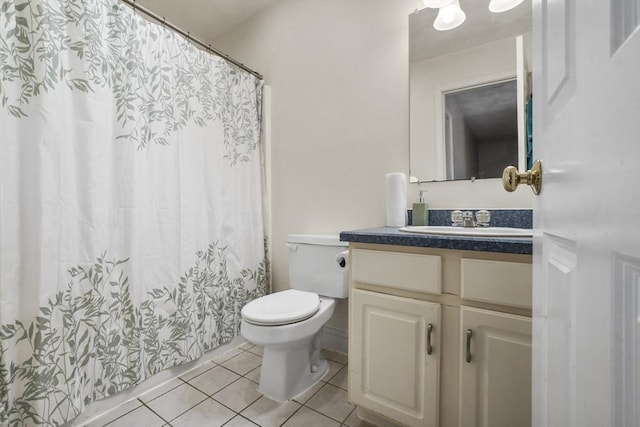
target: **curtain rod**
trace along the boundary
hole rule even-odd
[[[263,76],[259,73],[255,71],[229,56],[229,55],[222,52],[212,46],[193,36],[189,33],[166,21],[166,18],[160,16],[143,6],[137,4],[136,0],[123,0],[121,1],[133,8],[134,12],[139,11],[159,22],[163,25],[171,29],[197,45],[233,64],[243,70],[253,75],[263,81]]]

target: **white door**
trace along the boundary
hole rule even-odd
[[[543,162],[542,190],[534,205],[533,376],[533,426],[638,426],[640,421],[639,381],[640,249],[640,62],[640,0],[533,0],[534,155]]]

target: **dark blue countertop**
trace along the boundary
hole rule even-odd
[[[446,249],[478,251],[520,254],[532,254],[532,238],[512,238],[468,236],[454,236],[419,234],[401,231],[397,228],[391,227],[379,227],[352,231],[344,231],[340,233],[340,240],[351,242],[377,244],[423,247]]]

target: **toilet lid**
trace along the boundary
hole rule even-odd
[[[315,293],[291,289],[267,295],[250,302],[243,307],[241,313],[243,318],[248,322],[260,325],[279,325],[297,322],[308,318],[314,315],[319,309],[319,296]]]

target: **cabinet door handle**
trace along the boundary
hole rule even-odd
[[[466,363],[470,363],[472,359],[471,350],[471,341],[473,333],[471,329],[467,329],[466,334]]]
[[[432,340],[433,324],[429,323],[427,326],[427,355],[431,355],[433,351]]]

